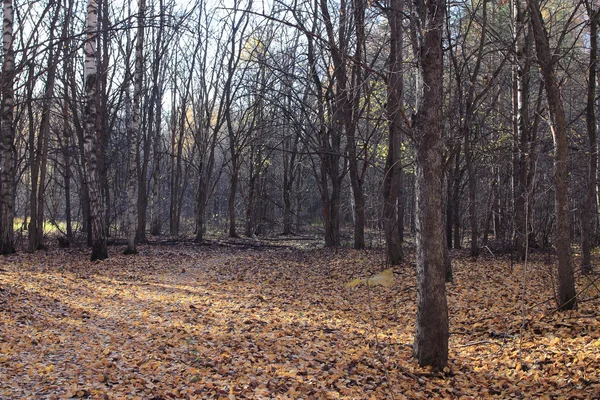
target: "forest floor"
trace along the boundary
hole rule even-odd
[[[582,301],[578,311],[561,313],[554,310],[552,274],[554,262],[551,255],[534,255],[525,274],[522,264],[511,266],[510,259],[488,255],[475,260],[454,253],[454,283],[447,284],[451,331],[449,366],[442,374],[418,367],[411,355],[416,307],[414,266],[410,262],[394,268],[395,282],[393,288],[359,286],[350,290],[342,285],[352,279],[368,277],[385,269],[382,251],[327,250],[269,246],[202,246],[191,244],[141,246],[137,256],[123,256],[121,246],[110,246],[110,259],[92,264],[85,249],[54,249],[33,254],[22,253],[0,258],[0,399],[51,399],[74,398],[113,399],[339,399],[488,398],[599,398],[600,388],[600,275],[576,276]]]

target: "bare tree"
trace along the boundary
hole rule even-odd
[[[138,201],[137,197],[138,175],[138,165],[137,161],[139,144],[138,141],[138,134],[140,127],[140,114],[142,91],[144,61],[143,54],[145,23],[146,0],[139,0],[138,5],[138,15],[137,20],[138,24],[135,51],[134,86],[131,122],[128,127],[128,148],[129,146],[128,174],[128,244],[124,254],[137,254],[136,242],[137,224],[138,224],[137,213]]]
[[[416,331],[414,343],[414,354],[421,366],[429,365],[441,371],[448,363],[448,311],[445,284],[446,268],[444,256],[444,248],[445,244],[442,213],[442,199],[440,195],[442,187],[442,118],[443,84],[442,36],[445,14],[445,0],[415,0],[413,14],[414,35],[417,41],[417,64],[423,81],[422,92],[418,97],[417,111],[412,124],[416,151],[417,169],[417,310]]]
[[[90,208],[90,220],[92,236],[92,248],[91,261],[102,260],[108,258],[106,239],[106,231],[104,225],[104,214],[101,199],[98,175],[96,131],[97,105],[97,78],[96,41],[98,17],[98,4],[96,0],[89,0],[87,8],[87,17],[85,51],[85,58],[84,81],[86,95],[85,100],[85,135],[84,139],[85,169],[86,179],[89,192]]]
[[[568,187],[567,150],[567,123],[558,79],[556,75],[557,57],[551,50],[547,32],[544,23],[539,5],[536,0],[527,0],[532,24],[538,62],[540,66],[544,82],[549,109],[551,127],[554,139],[554,175],[556,226],[555,243],[558,259],[558,285],[557,302],[559,307],[564,310],[568,310],[577,308],[577,303],[571,256]]]
[[[2,162],[0,173],[0,254],[9,254],[15,252],[13,227],[14,215],[13,209],[14,187],[14,149],[13,144],[15,135],[13,122],[14,102],[14,90],[13,86],[15,73],[15,66],[13,46],[13,20],[14,16],[12,0],[3,0],[3,59],[1,81],[1,91],[0,140],[0,155]]]
[[[395,1],[391,0],[387,15],[390,31],[390,51],[388,63],[388,78],[387,87],[388,93],[387,106],[388,128],[388,147],[383,185],[383,215],[386,244],[386,259],[389,264],[396,265],[401,263],[403,256],[400,230],[404,227],[399,227],[399,213],[396,205],[399,199],[401,183],[401,139],[404,123],[405,125],[403,103],[404,88],[403,71],[403,26],[404,0]]]
[[[37,139],[37,146],[34,146],[34,140],[35,134],[33,128],[30,132],[31,191],[30,201],[31,219],[29,226],[29,251],[33,251],[46,248],[43,242],[44,210],[44,195],[47,176],[48,145],[50,133],[51,117],[51,110],[54,103],[54,94],[57,70],[57,53],[55,41],[54,32],[60,16],[61,5],[58,1],[54,6],[54,12],[49,30],[49,42],[47,60],[47,76],[41,113],[42,113]],[[31,76],[29,80],[34,80]],[[33,81],[31,83],[33,89]]]
[[[582,218],[581,248],[582,254],[581,265],[583,273],[592,273],[591,258],[591,253],[594,230],[597,224],[598,218],[596,214],[598,206],[597,199],[596,177],[598,164],[598,158],[596,118],[596,95],[598,52],[598,24],[600,20],[600,11],[596,6],[595,1],[586,1],[587,12],[589,17],[590,41],[590,52],[587,87],[586,124],[588,136],[588,143],[589,161],[586,196]]]
[[[531,27],[526,18],[526,5],[521,1],[513,1],[513,13],[515,37],[515,57],[513,77],[513,122],[518,151],[516,173],[513,178],[517,181],[515,188],[515,250],[518,258],[522,260],[525,258],[525,245],[531,226],[533,170],[535,159],[535,132],[530,123],[530,94],[531,68],[533,52],[533,44]],[[525,221],[529,221],[529,226],[526,226]]]

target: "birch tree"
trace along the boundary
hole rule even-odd
[[[134,82],[133,103],[131,122],[128,131],[129,156],[128,167],[128,244],[124,254],[136,254],[137,250],[136,246],[137,210],[138,203],[137,196],[138,172],[137,162],[138,144],[138,134],[140,126],[140,115],[143,73],[144,62],[143,57],[144,33],[146,0],[139,0],[138,5],[138,21],[135,56]]]
[[[85,96],[84,123],[85,121],[84,154],[85,173],[89,193],[90,207],[90,219],[92,238],[92,248],[91,261],[102,260],[108,258],[106,238],[106,231],[104,227],[104,215],[102,206],[98,176],[96,127],[97,111],[97,78],[98,74],[96,46],[96,41],[98,17],[98,0],[89,0],[87,8],[86,40],[84,48],[85,58],[84,74]]]
[[[1,81],[1,91],[2,91],[0,123],[0,155],[1,159],[0,182],[0,254],[15,253],[13,225],[14,217],[13,209],[14,187],[14,153],[13,144],[15,135],[13,122],[14,102],[14,85],[15,66],[13,46],[13,20],[14,16],[12,0],[3,0],[3,59]]]

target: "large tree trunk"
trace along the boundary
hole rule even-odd
[[[54,92],[57,70],[57,52],[53,49],[54,39],[54,33],[59,19],[61,6],[59,1],[55,6],[55,12],[51,22],[49,39],[50,47],[48,57],[47,72],[47,76],[38,140],[38,161],[36,166],[39,167],[39,184],[37,188],[37,200],[36,202],[38,206],[37,215],[32,215],[32,220],[37,219],[37,229],[34,240],[30,239],[30,251],[47,248],[43,243],[44,205],[44,198],[47,170],[48,148],[50,133],[51,114],[54,97]],[[62,33],[64,38],[67,35],[66,30]],[[33,147],[33,141],[29,144]],[[32,186],[32,191],[36,190]]]
[[[418,111],[413,120],[413,131],[416,147],[417,175],[417,310],[416,331],[414,343],[414,354],[420,366],[430,365],[437,370],[443,369],[448,363],[448,340],[449,336],[448,313],[445,284],[446,272],[444,253],[445,242],[444,238],[442,204],[442,142],[443,61],[442,56],[442,34],[445,17],[445,0],[415,0],[419,31],[415,32],[419,36],[418,65],[422,73],[423,91],[418,100]]]
[[[568,186],[567,151],[567,123],[564,108],[561,97],[559,83],[557,79],[555,70],[556,60],[551,51],[547,34],[537,0],[528,0],[538,60],[540,65],[546,91],[551,125],[554,141],[554,171],[556,220],[555,231],[555,243],[558,259],[558,288],[557,299],[558,307],[563,310],[576,309],[577,303],[574,278],[571,257],[570,228],[569,213]]]
[[[591,259],[591,254],[593,237],[597,220],[596,211],[598,206],[597,202],[596,183],[597,166],[598,160],[597,146],[596,119],[595,110],[597,62],[598,42],[598,24],[600,13],[594,6],[594,1],[589,2],[588,11],[590,31],[590,56],[588,72],[588,91],[587,96],[586,119],[588,138],[589,161],[586,198],[582,215],[582,230],[581,245],[582,255],[581,264],[582,272],[587,274],[592,272]]]
[[[98,176],[96,132],[97,104],[97,75],[96,42],[98,15],[98,4],[96,0],[89,0],[87,11],[84,82],[85,86],[85,126],[84,149],[86,174],[90,205],[90,219],[92,235],[92,248],[91,261],[102,260],[108,258],[106,238],[106,232],[104,228],[104,220]]]
[[[135,55],[134,86],[132,111],[131,122],[128,131],[129,157],[128,168],[128,243],[125,254],[137,254],[136,241],[138,220],[137,216],[138,208],[137,190],[138,180],[138,136],[140,125],[140,115],[142,92],[143,69],[144,65],[143,54],[144,38],[145,12],[146,4],[145,0],[139,0],[138,5],[138,25]],[[140,195],[145,196],[145,192]]]
[[[15,135],[13,122],[14,102],[14,90],[13,85],[15,73],[13,43],[13,7],[12,0],[4,0],[3,5],[4,24],[3,31],[3,52],[4,58],[2,67],[1,86],[2,93],[0,123],[1,130],[0,147],[1,166],[0,173],[0,254],[9,254],[15,252],[13,227],[14,217],[13,205],[14,191],[14,151],[13,144]]]
[[[342,0],[340,4],[340,10],[337,31],[335,29],[326,0],[320,0],[320,7],[322,18],[327,34],[327,38],[334,67],[333,76],[335,82],[332,102],[328,103],[331,119],[326,128],[321,130],[321,160],[322,164],[321,185],[330,185],[330,188],[322,188],[322,195],[328,192],[328,197],[323,197],[324,211],[325,247],[336,247],[340,245],[340,213],[341,185],[344,173],[340,167],[341,153],[341,140],[345,133],[353,135],[348,129],[353,124],[347,119],[351,118],[351,110],[348,95],[348,82],[346,58],[348,54],[348,33],[347,28],[348,18],[346,1]],[[320,92],[323,87],[319,87]]]
[[[161,12],[158,31],[155,42],[156,44],[153,63],[153,78],[151,99],[149,103],[149,124],[153,124],[154,136],[152,139],[153,153],[152,187],[151,210],[151,220],[150,233],[158,236],[161,232],[161,219],[159,189],[160,191],[161,138],[162,116],[162,107],[163,85],[164,77],[160,75],[161,67],[161,62],[163,54],[163,35],[165,20],[165,14]],[[162,10],[164,6],[163,0],[159,0],[159,8]],[[154,121],[150,120],[154,117]]]
[[[531,141],[532,129],[530,125],[529,110],[530,68],[531,70],[532,43],[530,35],[527,31],[527,25],[525,15],[525,10],[521,8],[521,0],[515,0],[513,7],[513,17],[515,21],[515,33],[516,31],[514,77],[516,90],[513,110],[515,121],[514,125],[516,129],[515,136],[518,148],[517,171],[514,202],[515,206],[514,216],[515,224],[515,251],[518,258],[524,261],[527,236],[530,228],[524,223],[531,220],[530,207],[532,200],[531,196],[532,182],[529,171],[530,159],[534,157],[533,148]]]
[[[100,203],[103,211],[104,219],[103,226],[105,230],[105,238],[111,235],[111,216],[112,206],[110,181],[109,174],[110,164],[107,158],[111,132],[109,114],[108,116],[109,93],[109,75],[108,77],[110,57],[109,51],[111,36],[111,25],[109,19],[109,0],[98,0],[98,23],[99,27],[97,37],[98,51],[96,55],[97,63],[97,79],[98,85],[96,109],[96,128],[101,134],[97,135],[97,167],[100,186]]]
[[[68,114],[68,88],[65,88],[65,98],[63,101],[63,132],[57,136],[62,149],[64,162],[64,182],[65,204],[66,233],[67,237],[67,244],[69,244],[73,237],[71,202],[71,179],[72,175],[71,166],[71,156],[70,145],[71,141],[70,128]],[[65,0],[65,15],[62,22],[63,26],[61,36],[61,42],[63,49],[63,79],[67,83],[72,64],[70,56],[70,46],[69,27],[71,22],[73,6],[73,0]],[[60,142],[64,139],[64,145]]]
[[[384,230],[386,243],[386,264],[397,265],[401,263],[403,256],[401,239],[398,224],[399,219],[397,203],[399,199],[401,180],[401,137],[403,121],[403,97],[404,93],[403,70],[403,23],[404,0],[391,2],[391,6],[387,16],[390,27],[390,53],[388,63],[387,108],[388,122],[388,148],[383,185],[383,196],[384,200],[383,209]]]
[[[351,71],[351,82],[345,93],[342,109],[344,116],[344,124],[347,143],[348,164],[354,205],[353,209],[354,225],[354,249],[361,249],[365,248],[365,199],[363,191],[364,175],[364,168],[360,168],[360,161],[357,152],[357,144],[356,137],[358,121],[360,114],[360,100],[364,82],[363,57],[366,39],[365,30],[365,14],[366,0],[353,0],[352,3],[356,41],[355,42],[354,62]]]

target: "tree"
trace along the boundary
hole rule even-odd
[[[0,175],[0,254],[5,254],[15,253],[13,228],[14,214],[13,209],[14,187],[14,151],[13,144],[15,135],[13,122],[14,102],[14,90],[13,86],[15,73],[13,42],[13,20],[14,16],[12,0],[3,0],[3,59],[1,81],[1,89],[2,93],[0,123],[0,156],[2,161]]]
[[[30,201],[31,217],[29,228],[29,251],[33,251],[46,248],[43,242],[44,210],[44,197],[47,175],[48,145],[50,133],[51,117],[51,110],[54,103],[54,93],[58,62],[57,61],[57,49],[55,49],[54,34],[59,18],[61,7],[60,1],[54,4],[55,10],[51,22],[49,33],[49,43],[47,67],[47,76],[41,113],[42,113],[37,138],[37,146],[34,146],[35,131],[31,128],[30,135],[31,191]],[[30,83],[33,89],[34,84],[33,77],[30,77]],[[33,106],[30,101],[28,107]]]
[[[586,120],[586,125],[588,137],[589,166],[588,171],[586,197],[582,214],[582,222],[581,245],[582,256],[581,263],[582,272],[589,273],[592,271],[591,260],[591,253],[594,229],[597,223],[596,211],[598,207],[596,185],[596,180],[598,159],[596,117],[595,109],[596,107],[596,81],[598,54],[598,24],[600,20],[600,11],[595,5],[595,1],[586,1],[587,12],[589,19],[590,41],[590,50],[587,89]]]
[[[388,145],[383,185],[383,215],[386,244],[386,259],[388,264],[397,265],[401,263],[403,255],[400,231],[403,227],[398,226],[400,216],[397,210],[396,204],[399,199],[401,180],[401,137],[404,121],[403,97],[404,93],[403,69],[403,22],[404,0],[399,1],[391,1],[387,16],[390,29],[390,53],[388,61],[388,76],[387,88],[388,92],[387,105],[388,131]]]
[[[442,199],[440,195],[442,187],[442,143],[443,60],[442,41],[445,13],[445,0],[415,0],[412,15],[417,45],[417,64],[423,84],[422,89],[417,98],[417,112],[412,121],[413,137],[415,143],[417,164],[417,308],[416,332],[414,343],[414,355],[421,366],[429,365],[438,370],[444,369],[448,361],[448,313],[445,284],[446,268],[444,260],[444,248],[445,244],[442,213]]]
[[[138,24],[135,51],[134,87],[133,98],[133,107],[131,119],[128,129],[128,145],[129,149],[128,172],[128,244],[124,254],[137,254],[136,241],[137,228],[138,222],[137,215],[138,201],[137,197],[138,173],[138,166],[137,159],[139,143],[138,142],[138,134],[140,127],[140,115],[144,61],[143,56],[145,21],[146,4],[145,0],[139,0],[138,5]],[[145,193],[140,194],[145,196]]]
[[[527,0],[530,14],[538,62],[542,72],[549,110],[551,128],[554,140],[554,176],[556,227],[555,243],[558,259],[558,283],[557,304],[563,311],[577,308],[577,303],[571,256],[568,186],[567,151],[567,122],[560,91],[560,87],[556,72],[557,57],[551,50],[548,36],[544,23],[539,5],[536,0]]]
[[[530,123],[529,111],[530,103],[530,81],[533,47],[532,35],[530,25],[526,19],[526,5],[519,1],[514,1],[513,8],[513,17],[515,25],[515,47],[514,78],[513,89],[514,93],[513,120],[516,144],[518,152],[516,172],[514,178],[517,182],[515,186],[515,249],[518,259],[524,260],[527,241],[531,226],[533,196],[532,195],[533,171],[535,159],[535,129]]]
[[[85,135],[84,139],[85,171],[90,203],[90,221],[92,237],[92,246],[91,261],[102,260],[108,258],[106,238],[106,231],[104,225],[104,215],[100,193],[100,187],[98,178],[97,147],[96,132],[98,76],[97,72],[96,47],[96,41],[98,17],[98,4],[96,0],[89,0],[87,10],[86,40],[84,49],[85,53],[84,83],[85,87]]]

